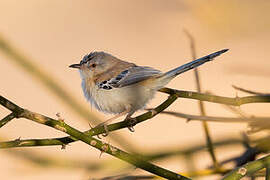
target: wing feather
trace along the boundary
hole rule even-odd
[[[111,85],[114,87],[122,87],[137,83],[141,81],[145,80],[153,76],[162,74],[161,71],[154,69],[150,67],[142,66],[134,66],[136,67],[132,67],[121,73],[115,78],[113,79],[115,79]],[[121,77],[121,74],[123,74],[123,72],[125,72],[122,78],[121,78],[119,78],[119,76]],[[117,82],[117,77],[119,80]]]

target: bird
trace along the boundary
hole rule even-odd
[[[125,120],[130,120],[132,115],[137,111],[145,108],[145,107],[150,100],[154,98],[155,93],[162,88],[178,75],[201,65],[228,51],[228,49],[224,49],[219,51],[218,51],[190,62],[164,73],[159,70],[146,66],[139,66],[133,63],[122,60],[108,53],[101,51],[95,51],[85,55],[79,64],[73,64],[68,67],[78,69],[81,77],[81,85],[85,98],[98,110],[107,114],[114,114],[115,116],[98,125],[104,125],[106,133],[108,133],[107,124],[113,120],[122,116],[126,115]],[[133,131],[132,127],[128,128]]]

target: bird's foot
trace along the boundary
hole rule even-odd
[[[114,120],[122,116],[128,112],[130,111],[128,110],[123,112],[122,112],[113,117],[109,119],[104,122],[101,123],[96,126],[97,127],[103,126],[104,127],[104,131],[106,132],[102,133],[102,136],[105,137],[109,135],[108,124]],[[99,135],[98,137],[100,138]]]
[[[135,132],[134,126],[138,123],[137,122],[136,118],[126,117],[125,120],[128,124],[128,128],[131,132]]]
[[[109,135],[109,132],[107,123],[103,122],[101,123],[94,127],[94,128],[101,127],[102,127],[103,125],[104,129],[105,132],[101,134],[104,138],[105,137]],[[102,138],[98,135],[96,136],[100,139]]]
[[[104,124],[103,126],[105,131],[106,132],[102,133],[102,136],[105,137],[109,135],[109,132],[107,124]]]

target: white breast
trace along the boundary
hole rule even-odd
[[[88,101],[90,101],[92,105],[94,105],[98,110],[106,113],[117,114],[123,112],[127,110],[134,111],[136,111],[143,108],[148,102],[150,100],[154,97],[155,91],[155,90],[147,88],[143,86],[139,86],[135,84],[133,85],[123,87],[119,88],[115,88],[108,90],[98,88],[98,86],[94,85],[93,85],[92,89],[90,86],[86,86],[86,84],[84,80],[82,82],[82,87],[84,94]]]

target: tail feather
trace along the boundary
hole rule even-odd
[[[191,62],[185,64],[181,66],[167,72],[162,75],[161,78],[165,80],[167,79],[169,80],[178,75],[192,69],[197,67],[207,62],[212,60],[216,57],[228,51],[230,49],[225,49],[218,51],[214,53],[208,55],[195,60]]]

